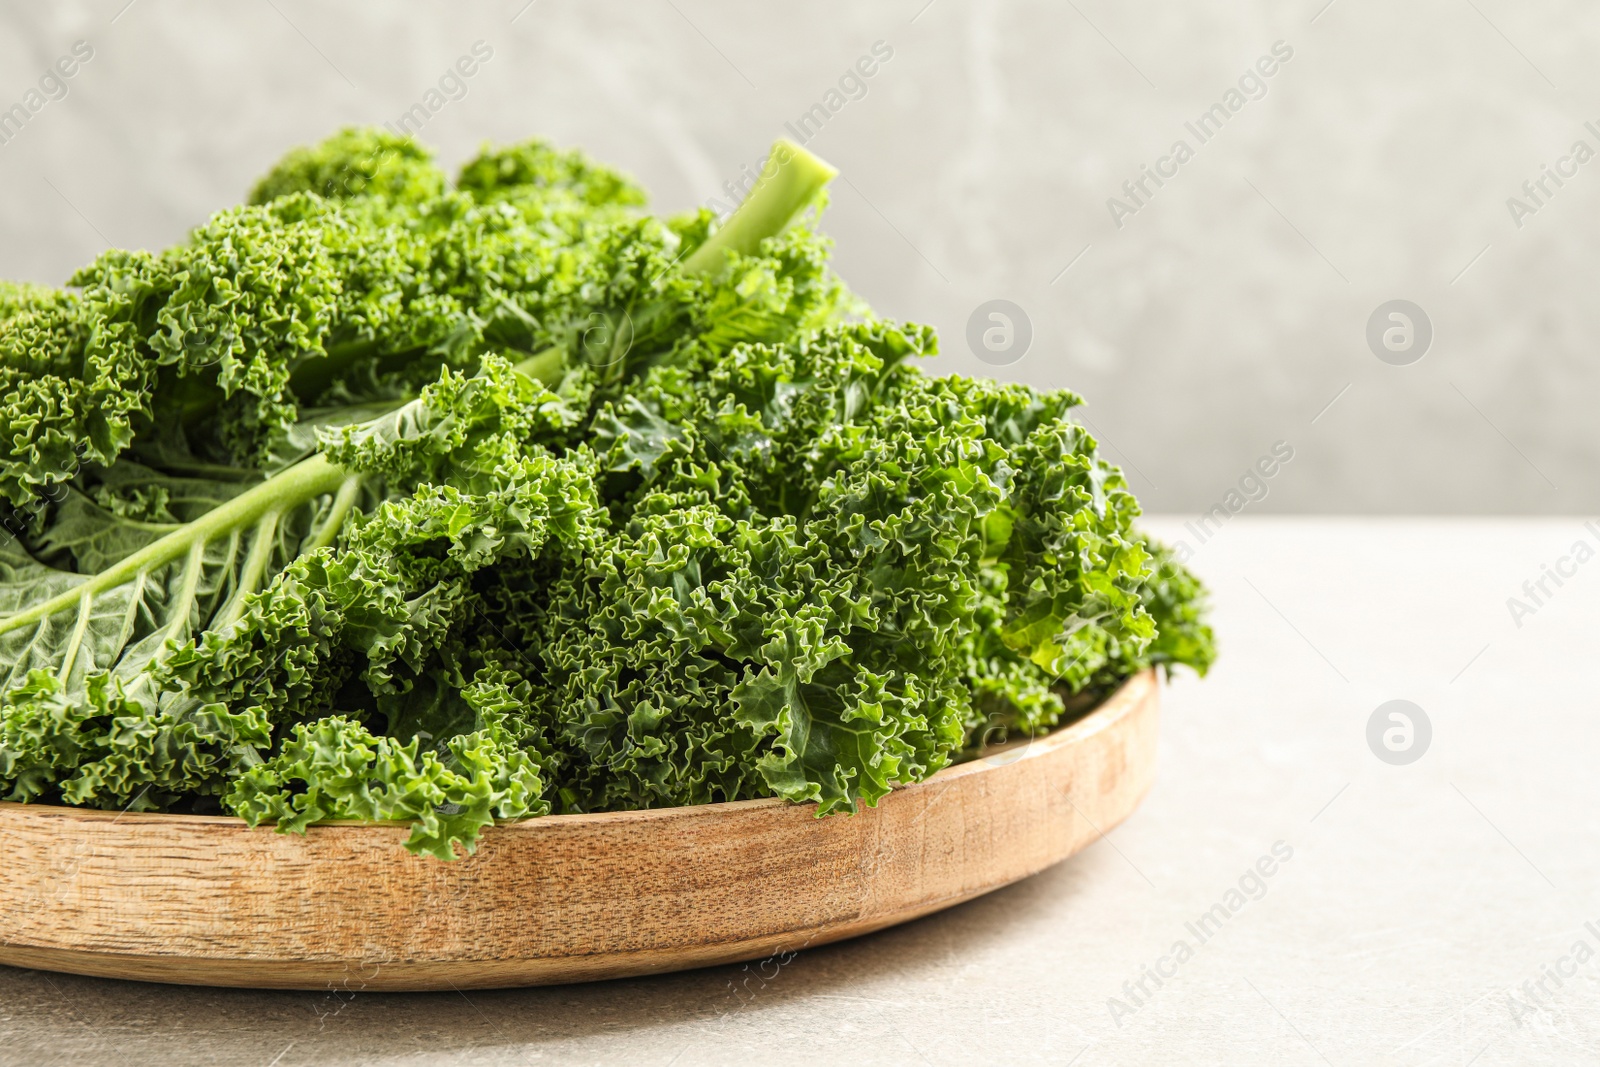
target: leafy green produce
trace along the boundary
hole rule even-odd
[[[5,798],[141,811],[227,812],[289,831],[339,817],[408,822],[412,850],[450,859],[495,819],[777,796],[846,812],[976,752],[996,729],[1037,734],[1147,665],[1208,667],[1214,654],[1200,586],[1166,550],[1137,531],[1135,498],[1071,414],[1077,395],[919,372],[914,361],[937,351],[931,328],[875,318],[834,276],[814,221],[831,168],[781,141],[752,197],[721,227],[708,211],[659,220],[633,181],[580,155],[536,142],[481,153],[451,186],[422,147],[379,131],[350,130],[284,157],[243,206],[222,212],[164,253],[108,251],[59,290],[0,283],[0,785]]]

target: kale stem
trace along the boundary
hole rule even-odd
[[[48,618],[88,597],[116,587],[144,573],[188,555],[197,544],[204,545],[219,536],[257,521],[267,511],[287,509],[338,489],[348,476],[345,470],[318,453],[224,503],[193,522],[165,536],[73,588],[18,613],[0,619],[0,635]]]
[[[362,489],[363,483],[360,475],[350,475],[341,484],[325,521],[317,531],[301,548],[301,554],[332,545],[340,532]]]
[[[552,388],[559,384],[565,368],[566,354],[561,347],[550,347],[520,361],[514,365],[513,369],[522,374]]]
[[[64,683],[69,679],[71,670],[84,637],[90,620],[93,596],[85,596],[81,603],[78,619],[66,650],[62,658],[62,664],[57,674],[58,679]]]
[[[235,591],[209,628],[215,631],[225,631],[243,612],[245,598],[256,590],[266,567],[281,514],[279,510],[270,510],[258,520],[253,540],[239,577]]]
[[[774,144],[755,186],[733,215],[684,261],[683,270],[690,273],[714,273],[722,267],[728,251],[750,254],[757,250],[761,241],[782,231],[796,215],[814,200],[826,184],[839,174],[836,169],[791,140],[779,139]]]
[[[168,644],[182,641],[186,638],[197,591],[204,572],[207,541],[196,540],[190,544],[179,593],[162,644],[162,650],[156,653],[157,662],[164,658],[163,652]]]

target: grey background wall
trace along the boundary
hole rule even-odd
[[[46,4],[0,2],[0,106],[45,102],[0,148],[0,276],[56,283],[107,245],[161,247],[242,194],[284,149],[352,123],[394,122],[479,40],[493,55],[419,132],[453,166],[483,143],[538,135],[585,149],[640,176],[665,212],[707,201],[813,105],[844,102],[808,145],[843,170],[827,218],[842,275],[882,313],[936,323],[945,341],[935,368],[1075,388],[1090,399],[1084,414],[1152,511],[1198,512],[1219,499],[1280,440],[1294,449],[1254,511],[1451,513],[1582,512],[1599,508],[1595,278],[1600,161],[1571,155],[1578,140],[1598,152],[1600,9],[1574,2],[1313,0],[1291,3],[1179,0],[1129,6],[1105,0],[909,0],[789,4],[696,0],[518,0],[470,6],[265,0],[227,5],[149,0]],[[1373,309],[1397,297],[1416,302],[1432,323],[1433,341],[1421,360],[1398,367],[1378,360],[1365,339]],[[964,338],[973,309],[995,297],[1015,302],[1033,325],[1027,353],[1003,367],[979,361]],[[81,39],[94,49],[55,100],[28,92]],[[827,93],[878,41],[893,52],[853,99]],[[1204,143],[1187,126],[1216,103],[1228,118]],[[1266,78],[1239,80],[1275,45],[1293,53]],[[1121,187],[1157,164],[1173,176],[1130,197]],[[1522,192],[1547,166],[1568,172],[1562,184]],[[1160,162],[1182,138],[1194,154],[1184,162]]]

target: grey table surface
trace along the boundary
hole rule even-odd
[[[1213,586],[1223,657],[1208,680],[1180,678],[1166,693],[1158,783],[1137,814],[1080,855],[1036,877],[931,918],[848,943],[803,952],[764,984],[738,967],[571,987],[442,995],[205,990],[124,983],[0,968],[0,1062],[93,1064],[751,1064],[1375,1064],[1532,1065],[1600,1063],[1600,847],[1592,827],[1600,800],[1593,636],[1600,627],[1600,537],[1580,520],[1349,520],[1237,518],[1198,548],[1193,563]],[[1399,767],[1378,759],[1366,740],[1373,711],[1393,698],[1414,701],[1432,725],[1431,743],[1416,761]],[[1522,589],[1548,566],[1572,573],[1531,601]],[[1190,925],[1219,903],[1234,909],[1202,942]],[[1292,855],[1264,879],[1248,874],[1275,847]],[[1156,532],[1183,537],[1181,519],[1152,521]]]

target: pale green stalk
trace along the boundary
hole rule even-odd
[[[836,169],[791,140],[781,139],[774,144],[755,186],[733,215],[684,261],[683,270],[689,273],[714,273],[724,265],[725,253],[730,251],[748,255],[757,251],[761,241],[782,231],[794,216],[815,200],[825,185],[839,174]]]
[[[161,566],[189,555],[197,545],[203,546],[222,534],[254,523],[270,511],[283,511],[340,488],[349,476],[345,470],[318,453],[215,508],[197,520],[165,536],[73,588],[12,615],[0,618],[0,635],[31,625]]]

